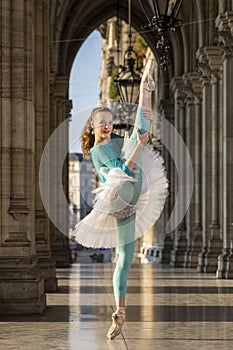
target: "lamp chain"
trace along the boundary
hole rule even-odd
[[[131,0],[128,0],[128,17],[129,31],[129,35],[128,33],[129,39],[129,45],[131,48],[131,40],[132,36],[131,27]]]

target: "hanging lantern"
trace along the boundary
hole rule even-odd
[[[141,73],[138,68],[138,61],[136,52],[132,48],[130,45],[124,55],[124,61],[123,66],[120,66],[121,69],[117,76],[114,80],[116,86],[122,103],[125,104],[138,104],[139,93],[141,78]],[[134,64],[136,60],[136,65]]]

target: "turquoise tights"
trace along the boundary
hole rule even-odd
[[[115,298],[125,298],[126,294],[127,279],[134,253],[135,222],[136,213],[133,215],[124,219],[117,219],[117,223],[119,239],[119,246],[118,250],[119,254],[118,259],[115,270],[113,276],[113,285]],[[142,109],[138,108],[134,129],[131,138],[137,143],[136,133],[136,129],[139,128],[140,132],[143,133],[149,128],[150,122],[148,119],[144,118],[142,114]],[[140,193],[141,187],[141,171],[138,175],[138,180],[134,185],[134,193],[130,204],[135,204],[137,201]],[[127,242],[131,242],[124,245],[124,239],[127,234]],[[122,192],[127,190],[124,186],[124,190],[122,187]]]
[[[118,249],[119,254],[117,264],[113,276],[113,285],[115,298],[125,298],[126,293],[126,289],[127,279],[134,253],[134,245],[135,223],[135,213],[133,215],[125,219],[117,219],[117,225],[118,229],[119,241],[124,240],[124,236],[126,233],[126,226],[127,228],[127,234],[132,235],[132,240],[127,244],[120,245]]]

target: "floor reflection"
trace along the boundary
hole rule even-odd
[[[56,293],[47,294],[48,307],[45,315],[23,316],[9,316],[0,318],[0,349],[19,350],[38,350],[42,349],[71,350],[143,350],[159,349],[174,350],[192,349],[205,350],[228,350],[232,349],[233,309],[233,280],[216,280],[214,275],[206,274],[199,274],[194,270],[178,269],[150,264],[144,265],[133,265],[129,275],[127,305],[127,321],[123,330],[123,335],[112,341],[107,340],[106,333],[111,323],[111,315],[114,305],[114,299],[112,289],[112,274],[115,266],[107,262],[106,264],[75,264],[69,269],[58,269],[59,288]]]

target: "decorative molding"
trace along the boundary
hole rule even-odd
[[[233,12],[225,12],[227,13],[219,14],[216,20],[216,27],[218,27],[218,36],[217,40],[218,44],[221,48],[222,56],[223,54],[224,59],[229,59],[233,57]]]
[[[23,216],[28,215],[30,211],[26,204],[26,200],[24,199],[17,199],[13,198],[15,199],[11,199],[11,203],[9,209],[8,208],[8,212],[15,220],[19,220]]]
[[[188,74],[184,74],[183,76],[184,84],[185,87],[184,88],[185,94],[186,92],[185,102],[187,105],[191,105],[194,104],[194,93],[192,85],[192,83],[189,78],[189,76]]]
[[[199,48],[201,49],[198,49],[196,57],[197,57],[198,61],[198,67],[197,69],[200,75],[200,76],[202,83],[203,86],[208,85],[210,84],[211,78],[211,71],[209,66],[207,57],[205,51],[204,53],[204,48]]]
[[[27,233],[25,232],[9,232],[9,234],[8,238],[4,241],[3,246],[5,247],[9,247],[14,246],[12,247],[21,246],[19,247],[26,246],[30,246],[30,240],[28,240]]]
[[[67,96],[69,84],[69,77],[61,75],[57,75],[54,79],[54,95],[57,97],[63,98],[67,100]]]
[[[186,93],[184,89],[182,89],[182,90],[178,92],[176,101],[177,103],[177,105],[179,109],[183,109],[185,105]]]
[[[202,85],[200,79],[200,75],[197,73],[199,72],[189,72],[191,73],[184,74],[183,78],[184,80],[185,86],[188,91],[189,95],[190,93],[193,99],[194,99],[194,103],[197,104],[198,104],[201,102],[202,98]]]
[[[170,83],[170,88],[173,95],[175,95],[176,92],[182,91],[184,87],[184,84],[183,77],[181,76],[177,77],[173,77]]]
[[[175,101],[176,102],[179,109],[183,109],[185,104],[185,100],[186,94],[184,81],[182,76],[178,77],[175,77],[171,80],[170,87],[172,94],[174,95]]]
[[[205,51],[207,55],[208,61],[209,66],[211,71],[211,80],[212,84],[218,84],[222,69],[222,61],[221,48],[217,46],[208,46],[210,47],[205,47]]]
[[[208,85],[211,81],[213,84],[217,83],[221,74],[222,68],[222,61],[221,48],[218,46],[210,46],[201,48],[197,51],[198,65],[198,69],[200,73],[203,85]]]

